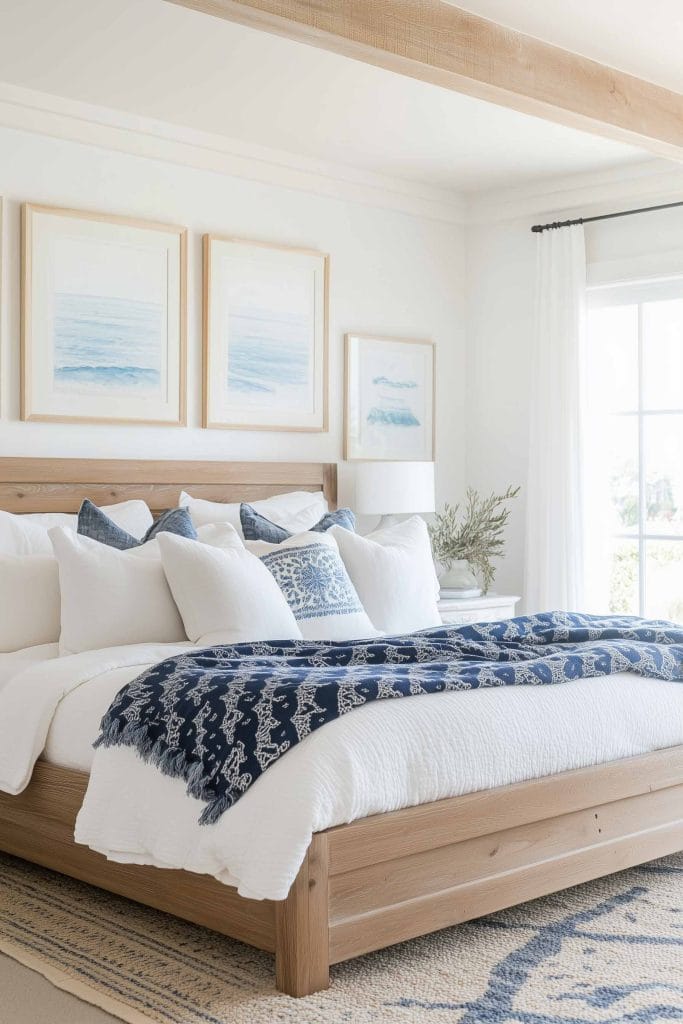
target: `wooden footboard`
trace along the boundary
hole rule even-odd
[[[683,746],[646,755],[363,819],[327,832],[329,873],[330,957],[332,963],[514,905],[645,861],[683,849]]]
[[[645,755],[370,817],[316,834],[286,901],[250,901],[208,876],[140,866],[117,865],[73,842],[73,826],[87,783],[87,775],[39,762],[28,790],[16,798],[0,794],[0,849],[275,953],[277,988],[294,996],[305,995],[328,987],[331,964],[491,912],[683,849],[683,745]]]
[[[75,820],[82,803],[88,781],[87,774],[38,761],[31,783],[21,795],[11,796],[0,793],[0,849],[91,884],[230,936],[270,952],[275,951],[275,903],[245,899],[238,895],[235,889],[224,885],[209,876],[145,866],[117,864],[73,841]]]

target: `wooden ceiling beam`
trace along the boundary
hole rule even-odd
[[[297,40],[543,119],[641,147],[656,155],[683,161],[683,95],[674,92],[496,24],[439,0],[166,0],[171,3]]]

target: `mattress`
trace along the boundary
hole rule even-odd
[[[95,752],[92,745],[99,733],[100,722],[107,709],[120,689],[143,671],[148,666],[144,665],[114,669],[96,677],[86,685],[80,686],[67,695],[58,706],[48,733],[43,756],[48,762],[83,772],[90,772]]]
[[[4,687],[18,673],[31,666],[57,658],[59,653],[57,643],[42,645],[37,645],[14,652],[6,653],[0,653],[0,696]]]
[[[57,658],[55,646],[13,656],[15,671],[0,659],[0,788],[17,793],[28,783],[33,762],[40,753],[50,762],[92,774],[77,824],[76,840],[116,861],[185,869],[212,875],[251,898],[284,899],[314,832],[373,814],[632,756],[683,743],[683,686],[679,683],[643,678],[631,673],[571,681],[552,686],[498,688],[424,695],[367,704],[315,731],[271,766],[215,825],[198,826],[202,804],[186,795],[184,783],[144,763],[131,748],[92,749],[102,716],[119,689],[153,663],[191,645],[143,645]],[[13,742],[12,768],[23,760],[10,779],[6,750],[10,736]]]
[[[132,748],[99,749],[95,755],[89,788],[76,825],[76,839],[114,860],[209,873],[250,898],[282,899],[287,895],[314,832],[370,815],[632,756],[683,743],[683,685],[630,675],[619,674],[540,687],[514,687],[423,695],[366,704],[315,731],[268,768],[240,800],[213,825],[199,826],[198,819],[204,805],[185,794],[185,784],[142,762]]]
[[[118,689],[149,666],[192,646],[186,641],[174,644],[141,644],[116,647],[59,657],[56,644],[16,652],[0,663],[0,790],[12,794],[21,793],[29,783],[35,762],[42,752],[55,763],[85,771],[89,769],[93,756],[92,744],[97,736],[100,719]]]

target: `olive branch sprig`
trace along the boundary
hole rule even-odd
[[[493,494],[483,499],[473,488],[468,488],[463,511],[458,504],[453,506],[446,504],[442,512],[436,514],[434,524],[430,525],[429,529],[434,558],[449,570],[455,560],[466,559],[480,575],[485,593],[489,588],[496,574],[492,559],[500,556],[504,547],[504,530],[510,515],[510,509],[503,504],[518,495],[521,487],[508,487],[504,494]]]

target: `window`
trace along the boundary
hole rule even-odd
[[[585,366],[586,372],[585,489],[587,534],[586,538],[588,603],[592,610],[634,614],[683,622],[683,278],[661,281],[589,289]]]

